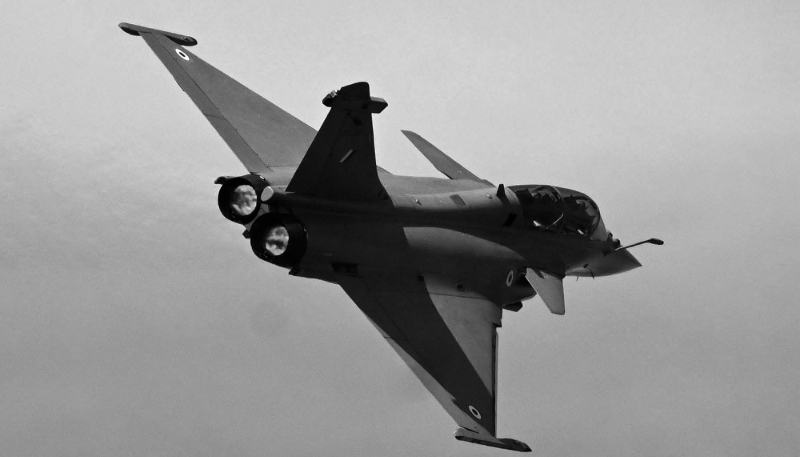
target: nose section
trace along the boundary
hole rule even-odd
[[[603,257],[598,263],[596,268],[595,275],[611,275],[626,272],[642,266],[640,262],[627,250],[617,250],[608,255]]]
[[[608,276],[626,272],[642,266],[640,262],[626,249],[614,251],[604,256],[600,256],[593,259],[583,267],[573,269],[566,273],[569,275],[583,277],[591,277]]]

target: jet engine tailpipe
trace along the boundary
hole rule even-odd
[[[283,267],[293,267],[299,262],[305,253],[307,246],[307,236],[305,228],[295,217],[285,214],[273,213],[263,215],[254,222],[250,229],[250,243],[254,253],[263,260]]]
[[[224,217],[231,221],[245,225],[253,220],[258,214],[261,204],[259,196],[268,184],[265,179],[257,175],[251,174],[229,179],[219,180],[223,182],[218,194],[218,205],[220,210]]]

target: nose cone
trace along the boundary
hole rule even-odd
[[[607,255],[591,260],[586,267],[578,268],[568,272],[569,275],[578,276],[589,277],[608,276],[625,272],[632,270],[641,266],[640,262],[626,249],[614,251]]]

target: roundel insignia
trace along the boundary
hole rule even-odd
[[[473,416],[477,419],[481,419],[481,417],[482,417],[480,413],[475,407],[470,405],[469,408],[469,410]]]
[[[191,60],[190,59],[189,57],[183,50],[176,48],[175,51],[178,56],[187,61]]]
[[[506,279],[506,283],[507,287],[511,287],[513,283],[514,279],[514,270],[510,270],[508,274]]]

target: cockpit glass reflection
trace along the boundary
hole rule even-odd
[[[563,216],[564,208],[564,204],[563,199],[558,191],[554,188],[550,186],[537,186],[520,190],[516,192],[517,196],[522,204],[524,215],[526,222],[536,228],[550,228],[559,222]]]
[[[526,227],[530,229],[562,232],[586,237],[590,237],[597,229],[601,222],[599,211],[595,203],[588,197],[578,192],[544,185],[536,186],[514,186],[513,189],[521,205]]]
[[[594,203],[588,197],[578,196],[564,197],[565,209],[565,215],[563,225],[564,230],[568,232],[576,233],[583,236],[588,236],[592,234],[598,223],[600,218],[599,213]]]

